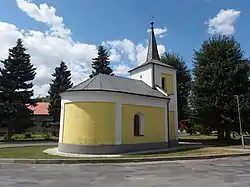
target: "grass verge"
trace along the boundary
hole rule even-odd
[[[55,147],[53,146],[32,146],[30,147],[20,147],[4,148],[0,148],[0,158],[19,158],[36,159],[49,159],[58,158],[62,158],[64,157],[55,156],[43,153],[44,150],[50,148]]]
[[[226,147],[230,148],[241,149],[243,149],[243,146],[241,145],[231,145]],[[250,152],[250,145],[245,145],[245,149],[249,150],[247,149],[249,149]]]
[[[209,135],[211,136],[205,135],[180,135],[180,139],[187,140],[191,140],[189,139],[194,140],[216,140],[217,138],[217,136],[215,135]]]
[[[49,155],[45,153],[43,153],[43,150],[54,147],[52,146],[37,146],[35,147],[27,147],[5,148],[1,148],[0,151],[0,158],[15,158],[36,159],[77,159],[88,160],[103,159],[107,160],[118,159],[116,158],[92,158],[86,157],[76,158],[64,157]],[[124,155],[120,157],[121,159],[130,158],[137,158],[164,157],[169,157],[192,156],[211,155],[232,154],[242,153],[243,152],[233,150],[229,150],[213,147],[206,147],[208,148],[204,148],[189,150],[181,151],[169,153],[160,153],[136,154]]]

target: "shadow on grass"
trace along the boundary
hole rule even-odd
[[[180,156],[189,151],[192,152],[202,152],[202,149],[205,148],[221,147],[226,146],[236,145],[240,145],[240,142],[236,140],[226,141],[220,142],[222,141],[214,140],[210,140],[212,139],[206,141],[206,140],[192,142],[198,144],[188,144],[180,145],[172,147],[172,149],[160,150],[152,150],[149,152],[138,152],[134,154],[138,155],[142,155],[163,154],[173,153],[178,156],[179,154]],[[133,155],[133,152],[132,154],[129,155]]]
[[[241,144],[241,140],[239,139],[235,140],[237,139],[223,140],[223,141],[216,139],[193,139],[189,138],[191,139],[186,138],[182,139],[183,138],[179,138],[179,142],[183,142],[198,143],[203,145],[218,146],[226,146],[235,145],[239,145]]]

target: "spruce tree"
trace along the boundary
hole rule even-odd
[[[176,75],[177,83],[177,93],[178,113],[178,119],[179,121],[188,119],[189,117],[189,113],[188,98],[190,93],[191,87],[191,73],[189,69],[187,67],[184,61],[178,54],[172,53],[164,53],[166,54],[162,55],[161,60],[162,62],[167,64],[177,69]]]
[[[249,61],[244,57],[244,53],[239,44],[233,37],[225,36],[213,36],[203,42],[201,48],[197,51],[195,51],[194,58],[194,86],[193,84],[194,105],[197,115],[198,123],[218,129],[218,139],[223,141],[225,132],[226,134],[226,139],[230,138],[230,133],[235,131],[239,132],[239,128],[237,106],[235,95],[239,95],[240,101],[241,111],[244,111],[249,104]]]
[[[94,76],[99,74],[100,73],[104,74],[113,75],[113,70],[108,66],[110,65],[108,52],[107,51],[104,47],[105,46],[100,45],[98,48],[98,56],[95,58],[93,58],[92,65],[93,70],[91,75],[88,77],[92,78]]]
[[[54,77],[51,84],[48,92],[49,96],[49,106],[48,110],[52,120],[56,123],[59,123],[60,119],[61,101],[61,97],[59,94],[62,92],[66,91],[70,88],[72,87],[71,77],[71,73],[70,71],[64,62],[62,61],[60,64],[60,66],[55,68],[55,72],[51,75]]]
[[[23,131],[26,128],[31,124],[31,116],[33,112],[26,107],[29,105],[35,105],[35,101],[36,100],[32,99],[33,95],[33,85],[32,81],[34,80],[36,72],[36,68],[31,64],[30,59],[30,55],[25,51],[28,50],[24,47],[21,39],[17,39],[17,43],[13,48],[9,49],[9,55],[7,59],[1,61],[3,67],[0,71],[1,72],[0,79],[0,102],[3,106],[2,118],[2,122],[8,129],[8,139],[10,139],[12,135],[13,130]]]

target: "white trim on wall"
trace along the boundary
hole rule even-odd
[[[63,141],[63,135],[64,121],[64,101],[62,98],[61,102],[61,106],[60,119],[60,123],[59,138],[59,143],[62,143]]]
[[[70,92],[62,94],[62,100],[64,100],[64,103],[73,102],[117,102],[123,104],[127,104],[145,106],[160,107],[164,107],[167,100],[165,99],[154,98],[145,96],[141,96],[129,94],[119,93],[114,92],[96,91],[80,91],[76,92]]]
[[[121,103],[118,103],[117,101],[116,106],[116,129],[115,127],[116,137],[115,135],[116,139],[116,144],[118,145],[122,143],[122,107]]]

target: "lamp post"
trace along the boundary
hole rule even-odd
[[[243,148],[245,148],[244,143],[243,135],[242,130],[241,115],[240,110],[239,98],[238,95],[235,95],[237,102],[238,112],[238,116],[240,128],[240,134]]]

